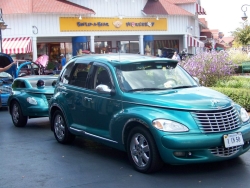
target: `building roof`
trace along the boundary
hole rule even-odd
[[[95,12],[91,9],[69,2],[65,0],[1,0],[0,2],[0,6],[2,9],[3,14],[20,14],[41,13],[56,13],[81,14],[95,14]]]
[[[232,36],[228,37],[223,37],[223,38],[219,40],[219,43],[224,43],[228,44],[234,41],[234,37]]]
[[[145,14],[154,15],[180,15],[193,16],[193,14],[187,11],[182,8],[177,6],[175,2],[174,0],[159,0],[157,1],[147,1],[147,2],[143,10],[143,11]],[[195,1],[193,0],[177,0],[177,2],[182,1],[182,2],[191,1]]]
[[[207,22],[205,18],[199,18],[199,22],[203,24],[203,25],[207,27],[208,26]]]
[[[166,0],[169,2],[175,4],[184,4],[193,3],[197,3],[197,0]]]

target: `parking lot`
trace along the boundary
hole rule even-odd
[[[18,128],[13,125],[9,114],[6,108],[0,108],[0,188],[44,187],[48,188],[57,187],[65,188],[74,187],[153,187],[173,187],[177,188],[182,187],[192,188],[196,187],[231,188],[240,187],[244,188],[250,186],[250,151],[236,159],[217,163],[177,166],[165,165],[162,171],[148,175],[136,172],[129,163],[126,153],[81,138],[77,138],[72,145],[64,145],[57,143],[52,132],[50,130],[48,118],[39,118],[29,120],[27,126],[23,128]]]

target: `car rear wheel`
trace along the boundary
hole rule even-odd
[[[138,171],[144,173],[151,173],[159,170],[162,168],[163,164],[162,160],[160,156],[154,140],[152,136],[149,132],[149,131],[144,128],[140,127],[135,127],[130,131],[127,142],[127,150],[129,159],[134,168]]]
[[[54,135],[56,139],[59,143],[66,144],[73,143],[71,142],[75,139],[75,135],[71,134],[73,133],[70,133],[66,124],[66,122],[61,111],[58,110],[54,113],[53,118],[53,127]]]
[[[26,126],[28,118],[28,117],[23,115],[21,108],[18,102],[14,101],[16,102],[13,102],[11,109],[11,113],[13,124],[17,127],[22,127]]]

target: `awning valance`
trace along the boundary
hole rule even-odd
[[[198,4],[196,4],[196,12],[200,15],[206,15],[205,9],[203,8]]]
[[[28,53],[32,52],[32,42],[30,37],[19,37],[15,38],[5,38],[4,37],[2,46],[3,50],[3,53],[10,54],[19,54]]]
[[[204,47],[204,43],[201,41],[189,35],[188,34],[187,41],[188,47]]]

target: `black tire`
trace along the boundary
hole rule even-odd
[[[21,108],[18,102],[16,101],[14,101],[11,106],[11,112],[12,120],[13,124],[17,127],[22,127],[26,126],[28,118],[28,117],[23,115]]]
[[[149,131],[144,128],[138,126],[132,129],[129,134],[127,142],[127,151],[129,159],[134,168],[138,171],[144,173],[151,173],[157,171],[159,171],[163,166],[163,162],[159,154],[157,147],[153,138]]]
[[[64,117],[61,111],[57,110],[53,115],[53,117],[52,122],[54,135],[57,141],[62,144],[69,144],[73,142],[76,136],[69,132],[68,127],[66,124],[65,118]]]

